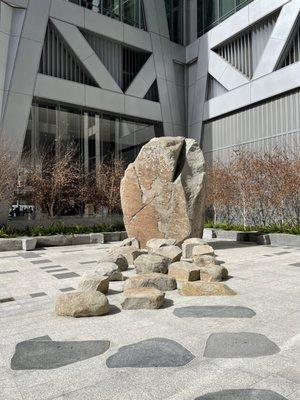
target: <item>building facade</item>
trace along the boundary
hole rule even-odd
[[[208,160],[225,159],[237,144],[252,149],[267,148],[278,143],[299,144],[300,128],[300,0],[0,0],[0,134],[2,139],[18,157],[29,153],[33,163],[37,163],[43,148],[54,143],[57,149],[74,141],[80,147],[83,167],[88,171],[110,152],[116,152],[128,162],[134,159],[140,147],[154,136],[189,136],[199,141]]]

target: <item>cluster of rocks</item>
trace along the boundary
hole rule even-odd
[[[178,289],[180,294],[186,296],[205,296],[232,295],[236,293],[221,281],[228,279],[228,271],[216,258],[213,248],[203,240],[198,238],[191,238],[184,241],[181,246],[176,245],[176,239],[152,239],[146,242],[146,249],[141,249],[137,239],[133,238],[124,240],[121,245],[112,247],[100,260],[94,272],[83,275],[76,292],[61,295],[56,301],[56,314],[75,317],[86,316],[103,315],[109,313],[109,303],[106,296],[111,281],[124,281],[123,288],[123,300],[122,305],[123,309],[157,309],[163,306],[165,298],[165,292]],[[129,265],[134,265],[136,274],[127,278],[123,273],[128,270]]]

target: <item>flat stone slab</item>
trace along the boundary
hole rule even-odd
[[[179,343],[175,341],[163,338],[153,338],[120,348],[117,353],[109,357],[106,362],[107,368],[140,368],[163,367],[178,367],[186,365],[196,357]]]
[[[237,389],[235,390],[226,390],[207,394],[203,396],[197,398],[194,400],[287,400],[286,398],[277,393],[270,390],[248,389]]]
[[[100,355],[104,353],[110,348],[110,341],[53,341],[47,337],[42,340],[43,338],[35,340],[29,340],[18,343],[16,347],[15,352],[11,360],[11,370],[45,370],[54,369],[92,358]]]
[[[280,348],[273,342],[264,335],[256,333],[247,332],[233,333],[221,332],[223,333],[215,333],[211,334],[207,341],[204,353],[204,357],[213,358],[252,358],[271,355],[280,352]]]
[[[237,306],[187,306],[189,307],[176,308],[173,312],[174,315],[180,318],[251,318],[257,314],[252,310],[250,308]]]

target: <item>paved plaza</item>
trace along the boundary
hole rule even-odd
[[[300,295],[299,287],[300,265],[300,248],[246,245],[227,241],[213,240],[212,244],[218,257],[229,270],[230,279],[225,283],[238,294],[227,297],[185,297],[174,291],[166,293],[165,307],[158,310],[121,310],[123,282],[111,282],[108,298],[111,305],[110,314],[106,316],[76,319],[56,316],[54,312],[55,299],[62,293],[76,290],[81,274],[95,270],[97,261],[111,245],[88,245],[40,249],[30,252],[0,252],[0,400],[130,400],[300,400],[300,321],[299,317]],[[123,274],[128,276],[134,273],[132,268]]]

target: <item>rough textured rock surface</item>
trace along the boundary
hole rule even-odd
[[[96,274],[85,273],[82,277],[79,283],[78,289],[81,291],[86,291],[93,290],[98,291],[104,294],[107,294],[109,286],[109,278],[104,276],[100,276]]]
[[[196,281],[200,279],[200,271],[198,267],[191,263],[184,261],[180,261],[174,263],[169,266],[169,270],[168,274],[176,279],[176,280],[181,281]]]
[[[222,274],[226,275],[223,271],[223,269],[227,271],[227,270],[226,269],[216,265],[209,265],[211,266],[201,267],[200,270],[200,280],[204,282],[220,282],[224,279]],[[227,276],[228,276],[228,272],[227,272]]]
[[[121,246],[130,246],[134,247],[138,249],[140,248],[140,246],[139,242],[137,238],[127,238],[122,241]]]
[[[125,226],[129,237],[135,237],[139,240],[141,247],[145,246],[148,240],[152,238],[175,238],[178,244],[190,237],[201,237],[203,232],[204,190],[205,173],[204,169],[204,158],[199,146],[195,140],[181,137],[162,137],[153,139],[142,148],[135,162],[129,165],[121,184],[121,199]]]
[[[147,287],[153,287],[161,291],[171,291],[177,289],[177,285],[176,280],[172,277],[164,274],[154,273],[153,274],[137,275],[131,277],[125,282],[123,287],[124,291],[134,288]]]
[[[99,263],[107,262],[114,263],[118,266],[119,271],[124,271],[128,270],[128,262],[125,256],[120,254],[108,254],[103,256],[102,256],[99,261]]]
[[[219,261],[212,255],[196,255],[192,257],[193,261],[197,266],[201,267],[205,267],[211,265],[220,265],[220,261]]]
[[[236,293],[226,285],[222,283],[218,282],[204,282],[198,281],[200,282],[184,282],[181,287],[180,294],[186,296],[229,296],[236,295]]]
[[[126,290],[124,293],[124,300],[122,304],[123,309],[133,310],[140,309],[159,309],[163,305],[165,294],[159,290],[154,288],[150,288],[137,288]]]
[[[107,299],[105,295],[97,291],[91,290],[93,291],[76,292],[63,294],[58,297],[56,301],[55,310],[56,314],[62,316],[82,317],[95,316],[100,316],[109,313],[109,304]]]
[[[193,248],[199,245],[206,244],[207,244],[203,239],[197,238],[188,238],[190,239],[186,239],[182,244],[182,257],[187,259],[192,258],[192,256]]]
[[[168,246],[175,245],[176,243],[176,239],[151,239],[147,241],[146,245],[146,249],[147,249],[149,253],[154,253],[164,246]]]
[[[103,262],[98,264],[96,269],[95,270],[94,274],[101,276],[108,277],[110,281],[121,281],[125,280],[125,278],[122,273],[123,272],[120,272],[117,264],[110,262]]]
[[[138,257],[134,262],[134,264],[136,268],[136,272],[139,274],[160,273],[165,274],[169,273],[168,272],[168,267],[169,261],[165,258],[159,255],[151,254],[146,254]]]
[[[192,257],[193,259],[200,256],[207,255],[214,255],[214,250],[210,245],[206,244],[202,244],[194,247],[192,251]]]
[[[174,245],[171,245],[167,246],[162,246],[154,253],[157,254],[168,259],[171,263],[175,262],[180,261],[182,255],[182,251],[180,248],[180,247]]]
[[[140,250],[132,246],[113,246],[108,252],[109,255],[123,255],[126,259],[129,265],[131,265],[133,264],[135,259],[141,255],[144,254],[146,254],[146,252],[142,250]]]

